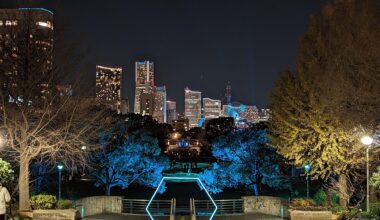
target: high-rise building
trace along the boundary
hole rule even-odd
[[[121,102],[121,82],[122,68],[114,67],[116,68],[97,65],[96,68],[96,97],[98,102],[104,105],[110,106],[113,110],[119,110]]]
[[[138,61],[140,62],[135,62],[135,93],[134,112],[137,114],[141,113],[140,96],[144,93],[149,94],[147,93],[152,93],[152,91],[154,84],[154,63],[150,61],[144,61],[142,62]]]
[[[167,121],[167,123],[172,124],[173,121],[177,119],[176,104],[176,102],[174,101],[169,101],[169,99],[166,103]]]
[[[189,119],[189,124],[190,128],[199,126],[199,121],[201,118],[201,92],[199,91],[193,91],[186,87],[185,90],[185,117]]]
[[[161,123],[165,123],[167,122],[166,105],[166,88],[165,86],[161,86],[161,87],[156,86],[154,90],[154,105],[153,118],[157,120],[157,121]]]
[[[54,88],[49,86],[49,82],[52,70],[53,54],[53,13],[48,10],[40,8],[20,8],[18,9],[0,9],[0,81],[3,82],[1,89],[11,98],[18,98],[22,97],[33,98],[28,96],[36,94],[23,94],[27,83],[20,84],[19,79],[21,78],[28,82],[39,85],[33,88],[42,93],[37,97],[43,97],[46,92]]]
[[[144,93],[140,94],[140,110],[139,114],[144,115],[142,116],[146,115],[153,116],[154,109],[154,105],[155,99],[154,93],[150,92],[152,93]]]
[[[219,100],[215,100],[208,98],[203,98],[203,116],[206,120],[215,118],[219,118],[221,115],[221,101]]]

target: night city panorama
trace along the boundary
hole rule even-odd
[[[380,0],[237,0],[233,1],[221,0],[90,0],[0,0],[0,220],[164,220],[265,220],[349,220],[353,219],[380,220]]]

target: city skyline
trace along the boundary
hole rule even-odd
[[[104,7],[104,1],[79,1],[67,0],[58,2],[38,1],[32,5],[25,1],[16,2],[9,0],[5,0],[0,3],[1,8],[42,7],[54,12],[57,30],[63,25],[66,30],[65,36],[69,45],[75,43],[90,50],[85,59],[89,62],[84,66],[85,82],[94,85],[93,70],[94,66],[100,64],[107,66],[119,66],[123,68],[123,85],[122,98],[128,98],[132,107],[134,96],[134,62],[140,60],[150,60],[156,63],[155,68],[159,75],[155,80],[158,85],[166,85],[169,100],[177,100],[177,109],[182,112],[184,107],[183,90],[187,85],[204,93],[205,97],[222,100],[227,82],[231,81],[233,99],[250,105],[254,104],[261,108],[267,107],[269,94],[280,71],[293,62],[293,58],[297,50],[299,38],[306,29],[310,14],[318,13],[326,0],[319,0],[308,2],[299,0],[287,2],[273,0],[265,1],[241,1],[237,2],[223,1],[195,1],[179,1],[173,4],[145,0],[137,1],[119,1]],[[214,15],[208,18],[210,9]],[[208,86],[208,82],[213,82],[213,86]],[[274,13],[265,13],[270,9]],[[175,80],[179,75],[182,80]],[[82,12],[86,7],[86,13]]]

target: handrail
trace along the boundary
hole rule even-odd
[[[195,205],[194,198],[190,198],[190,219],[192,220],[196,220],[196,210]]]
[[[243,208],[244,204],[243,199],[230,199],[226,200],[215,200],[215,202],[218,208],[216,214],[228,215],[231,214],[242,214],[244,213]],[[196,210],[196,214],[199,215],[210,215],[214,210],[214,206],[212,202],[208,200],[195,200],[194,202]]]
[[[170,218],[170,220],[175,220],[176,208],[176,199],[174,198],[172,198],[171,203]]]
[[[123,199],[122,201],[123,207],[121,208],[123,208],[122,212],[125,214],[129,214],[144,215],[146,214],[146,207],[148,204],[149,200],[137,199]],[[150,205],[149,209],[152,215],[165,216],[169,216],[171,211],[171,208],[172,200],[153,200]]]

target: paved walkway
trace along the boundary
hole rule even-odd
[[[214,217],[214,220],[282,220],[282,218],[277,217],[268,215],[260,214],[249,214],[248,215],[244,215],[222,216],[218,216]],[[93,216],[84,218],[83,220],[148,220],[150,219],[146,216],[137,216],[127,215],[107,214],[103,214],[101,215]],[[170,218],[168,217],[157,217],[154,219],[159,220],[167,220]],[[208,220],[208,217],[204,217],[200,216],[196,218],[198,219],[196,220]],[[188,220],[185,218],[181,219],[181,217],[177,217],[176,219],[181,220]]]

